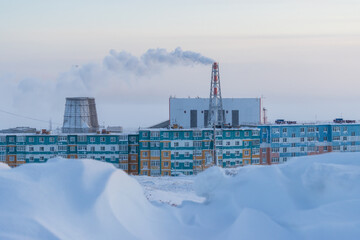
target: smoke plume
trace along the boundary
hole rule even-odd
[[[136,57],[125,51],[119,52],[114,51],[116,50],[111,50],[109,56],[106,56],[103,62],[104,65],[108,70],[116,72],[123,71],[129,72],[139,76],[152,73],[155,69],[155,71],[163,66],[186,65],[201,64],[206,65],[211,64],[215,61],[210,58],[203,56],[199,53],[194,52],[190,51],[184,51],[179,47],[173,51],[169,52],[165,49],[160,48],[147,50],[141,57]]]

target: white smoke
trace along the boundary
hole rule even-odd
[[[163,66],[186,65],[201,64],[206,65],[211,64],[215,61],[210,58],[203,56],[199,53],[194,52],[190,51],[184,51],[179,47],[173,51],[169,52],[165,49],[160,48],[147,50],[141,57],[136,57],[127,52],[123,51],[118,53],[114,50],[110,50],[110,55],[105,57],[103,64],[108,70],[116,72],[123,71],[129,72],[139,76],[146,74],[151,74],[155,70],[157,70]]]

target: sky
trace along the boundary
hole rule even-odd
[[[143,0],[123,1],[119,0],[91,1],[2,0],[0,7],[0,129],[19,126],[28,126],[48,129],[50,118],[54,127],[62,125],[66,97],[86,96],[95,97],[100,125],[108,126],[118,125],[129,128],[147,127],[168,119],[168,100],[170,96],[183,97],[209,97],[211,65],[198,58],[219,61],[223,97],[262,97],[269,122],[281,118],[300,121],[329,121],[337,117],[360,120],[360,114],[358,110],[360,82],[360,2],[355,0],[221,0],[147,1]]]

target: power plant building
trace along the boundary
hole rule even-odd
[[[183,128],[204,128],[208,127],[209,109],[209,98],[174,98],[172,96],[169,100],[169,114],[170,126],[177,125]],[[231,126],[236,127],[243,125],[257,125],[261,123],[261,98],[222,98],[223,109],[223,113],[225,117],[225,123]]]

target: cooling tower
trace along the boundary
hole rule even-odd
[[[82,97],[76,97],[72,98],[66,98],[65,111],[64,116],[64,120],[62,130],[63,133],[89,133],[98,131],[99,127],[96,109],[95,100],[94,98]]]

